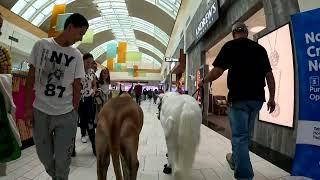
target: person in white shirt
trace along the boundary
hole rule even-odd
[[[93,55],[89,53],[83,54],[84,69],[86,73],[84,78],[81,81],[82,88],[81,91],[81,99],[79,107],[79,109],[80,125],[82,138],[81,137],[81,142],[86,143],[87,141],[85,137],[87,131],[91,142],[92,146],[93,153],[95,154],[95,129],[94,125],[95,113],[95,109],[94,98],[96,90],[96,77],[94,71],[92,67],[94,59],[93,60]]]
[[[82,55],[78,49],[72,47],[73,44],[81,40],[83,36],[86,32],[89,26],[88,22],[85,17],[80,14],[76,13],[66,19],[63,32],[55,38],[50,38],[42,39],[35,43],[28,61],[30,67],[26,83],[25,112],[26,125],[33,128],[33,137],[36,147],[37,154],[41,162],[44,166],[48,174],[55,180],[67,180],[70,171],[71,155],[76,134],[77,126],[78,112],[77,114],[80,98],[81,80],[85,75]],[[35,99],[32,107],[32,93],[33,87],[35,90]]]

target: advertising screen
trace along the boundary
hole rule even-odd
[[[276,87],[275,96],[276,108],[274,112],[270,114],[267,110],[267,103],[264,104],[259,114],[259,120],[283,126],[289,127],[293,127],[294,109],[294,62],[292,50],[292,44],[291,39],[290,26],[287,24],[270,33],[267,34],[259,39],[258,38],[258,43],[264,47],[267,51],[269,57],[270,63],[272,67],[275,80]],[[266,98],[267,102],[269,98],[269,91],[267,85],[265,88]]]

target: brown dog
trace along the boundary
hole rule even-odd
[[[116,180],[136,180],[139,163],[137,156],[139,137],[143,124],[143,112],[139,105],[127,94],[125,93],[120,96],[113,98],[106,103],[99,114],[99,118],[97,123],[96,138],[97,166],[97,170],[98,180],[106,180],[107,172],[110,162],[110,153],[112,158]],[[119,158],[121,158],[123,176],[122,176]]]

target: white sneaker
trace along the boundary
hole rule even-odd
[[[86,137],[82,137],[81,139],[82,143],[87,143],[87,141]]]

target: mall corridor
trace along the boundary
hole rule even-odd
[[[145,101],[141,103],[144,111],[145,120],[142,132],[140,136],[139,155],[140,166],[139,171],[138,180],[171,180],[171,176],[166,175],[162,172],[163,166],[166,162],[166,147],[162,128],[159,121],[156,117],[157,107],[148,101]],[[192,173],[193,180],[234,180],[232,171],[225,160],[226,153],[230,152],[231,148],[229,140],[210,129],[205,126],[201,126],[201,141]],[[0,177],[0,180],[48,180],[50,179],[37,157],[34,146],[24,150],[21,159],[8,163],[8,176],[4,177]],[[93,180],[97,178],[96,173],[96,158],[93,156],[90,143],[82,143],[80,139],[80,134],[78,130],[76,145],[77,156],[72,160],[71,171],[69,178],[71,180]],[[251,158],[255,173],[255,180],[283,180],[288,179],[289,174],[251,152]],[[107,180],[115,180],[112,167],[110,166],[108,176],[112,178]]]

